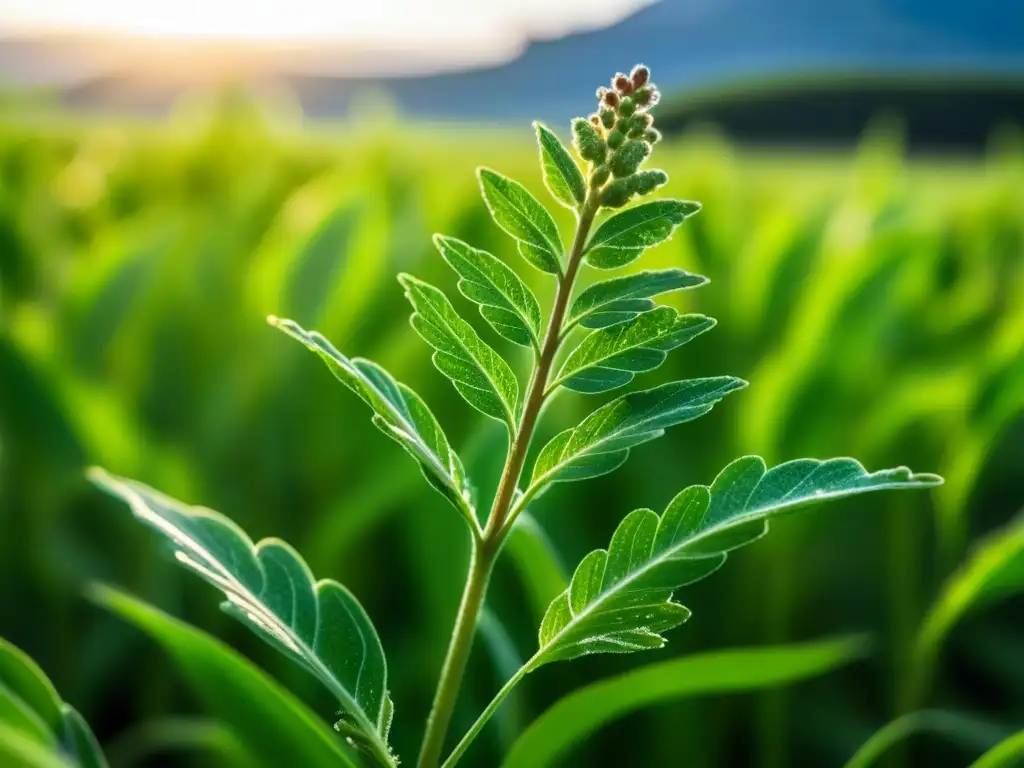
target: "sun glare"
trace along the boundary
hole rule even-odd
[[[174,0],[165,3],[134,0],[5,0],[0,5],[0,30],[112,32],[140,36],[208,38],[263,41],[335,39],[342,38],[368,41],[431,42],[441,45],[457,40],[506,39],[524,34],[556,35],[573,26],[606,24],[651,0],[521,0]]]

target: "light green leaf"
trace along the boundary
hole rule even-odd
[[[363,747],[387,766],[390,752],[386,740],[391,710],[384,653],[374,627],[359,602],[342,584],[326,579],[315,582],[309,567],[296,551],[280,539],[266,538],[256,544],[230,519],[210,509],[187,506],[140,483],[115,477],[96,467],[89,472],[90,479],[103,490],[127,502],[136,518],[165,537],[177,561],[226,594],[222,609],[309,672],[331,692],[359,730]]]
[[[524,258],[541,271],[561,275],[563,250],[557,226],[551,215],[535,197],[521,184],[487,168],[479,168],[478,174],[484,199],[493,218],[500,228],[519,242],[519,249]]]
[[[553,601],[541,624],[538,664],[570,659],[596,652],[622,653],[663,647],[662,632],[684,623],[691,611],[672,600],[673,591],[707,576],[724,564],[728,552],[758,539],[768,531],[768,518],[812,503],[881,489],[920,488],[941,484],[941,478],[928,474],[915,475],[905,467],[869,473],[854,459],[840,458],[827,460],[799,459],[767,469],[762,458],[751,456],[736,460],[720,473],[711,486],[691,486],[675,497],[661,517],[647,508],[630,513],[616,529],[608,549],[592,551],[578,566],[569,588]]]
[[[701,205],[695,202],[665,199],[644,203],[616,214],[602,223],[590,238],[585,249],[586,260],[591,266],[601,269],[614,269],[632,262],[646,249],[669,239],[676,228],[687,218],[700,211]]]
[[[708,282],[706,278],[677,268],[653,271],[646,271],[597,283],[582,291],[571,306],[566,323],[567,328],[577,323],[588,329],[599,329],[632,319],[637,315],[654,309],[656,305],[651,297],[673,291],[701,286]]]
[[[0,638],[0,756],[7,755],[8,761],[2,765],[49,765],[72,766],[76,768],[107,768],[107,762],[92,731],[75,709],[62,701],[50,681],[32,659],[15,646]],[[26,762],[8,762],[17,758]]]
[[[76,766],[59,753],[41,744],[24,731],[17,728],[0,719],[0,765],[18,768],[76,768]]]
[[[460,276],[458,287],[464,296],[479,305],[481,314],[501,337],[522,346],[538,348],[541,328],[541,309],[533,293],[509,267],[490,253],[476,249],[457,239],[436,234],[433,241],[444,259]]]
[[[716,324],[714,319],[698,314],[680,314],[670,307],[660,307],[637,316],[632,320],[591,332],[572,352],[562,366],[550,389],[560,386],[581,393],[598,393],[614,389],[629,383],[637,373],[649,371],[659,367],[667,357],[667,353],[709,330]]]
[[[846,665],[863,655],[865,646],[861,639],[853,637],[785,646],[727,650],[684,657],[658,663],[589,685],[561,699],[536,719],[515,743],[503,763],[503,768],[535,768],[564,763],[567,752],[606,725],[635,711],[684,698],[768,689],[809,679]]]
[[[1004,739],[1004,740],[989,750],[971,765],[970,768],[1014,768],[1024,764],[1024,730]]]
[[[398,382],[382,367],[371,361],[359,358],[348,359],[319,333],[307,331],[292,321],[271,316],[268,321],[318,355],[337,378],[370,406],[374,412],[373,423],[403,447],[418,463],[429,484],[449,500],[472,525],[477,524],[470,489],[462,463],[450,444],[435,417],[421,398],[407,386]]]
[[[241,655],[209,635],[125,593],[106,587],[94,587],[89,594],[94,601],[145,632],[164,648],[184,670],[189,682],[211,713],[231,728],[250,754],[265,768],[293,765],[305,768],[359,768],[359,764],[344,746],[341,740],[300,701]]]
[[[744,388],[747,382],[737,378],[725,376],[668,383],[650,390],[629,393],[599,408],[576,427],[557,434],[541,451],[536,461],[527,495],[534,499],[552,483],[582,480],[609,473],[625,463],[632,448],[662,436],[667,428],[696,418],[709,412],[713,406],[729,393]]]
[[[533,122],[537,135],[545,184],[555,199],[567,207],[575,210],[586,200],[586,183],[582,173],[570,154],[559,140],[556,135],[540,122]]]
[[[435,349],[432,359],[438,370],[452,380],[457,390],[470,405],[493,418],[505,422],[511,432],[515,431],[518,400],[518,383],[512,370],[501,356],[483,341],[469,323],[460,317],[447,298],[440,290],[407,274],[398,276],[415,311],[412,317],[412,325],[419,335]]]
[[[981,609],[999,600],[1024,591],[1024,513],[1010,524],[979,542],[967,562],[949,578],[936,601],[926,616],[918,636],[912,679],[913,692],[916,699],[922,697],[945,639],[956,624],[969,612]]]

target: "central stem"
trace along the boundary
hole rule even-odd
[[[417,766],[421,768],[435,768],[439,765],[447,732],[465,669],[493,565],[508,529],[504,526],[515,496],[539,413],[543,405],[552,367],[560,345],[562,326],[582,259],[584,247],[599,206],[597,194],[591,192],[582,208],[564,276],[560,279],[557,294],[523,408],[518,428],[512,441],[491,510],[483,534],[474,544],[466,585],[429,718]]]

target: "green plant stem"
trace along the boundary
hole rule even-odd
[[[522,679],[533,670],[536,656],[528,661],[507,681],[466,733],[440,768],[453,768],[486,724],[496,712],[505,699]]]
[[[582,259],[585,244],[599,207],[597,195],[590,194],[582,207],[565,273],[560,279],[557,293],[539,356],[534,370],[518,427],[513,437],[492,507],[482,537],[474,544],[473,555],[461,604],[437,688],[417,764],[418,768],[435,768],[439,765],[448,728],[455,705],[493,565],[509,528],[506,523],[518,486],[537,419],[545,400],[548,381],[560,344],[562,326]]]

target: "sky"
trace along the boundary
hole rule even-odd
[[[279,45],[350,44],[359,48],[422,52],[442,61],[499,60],[515,54],[528,39],[557,37],[572,31],[609,25],[653,0],[169,0],[1,0],[0,5],[0,35],[45,32],[93,32],[126,34],[136,36]]]

